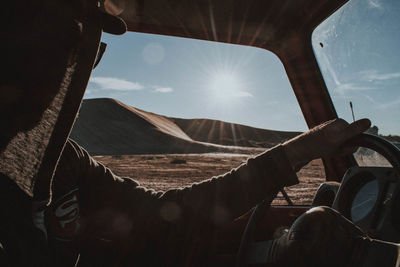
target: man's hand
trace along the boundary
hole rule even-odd
[[[313,128],[310,130],[288,141],[283,144],[289,160],[293,169],[297,171],[313,159],[327,157],[334,155],[342,155],[354,152],[354,148],[343,147],[344,143],[351,138],[356,136],[369,129],[371,122],[367,119],[362,119],[349,124],[342,119],[334,119],[326,122]]]
[[[274,240],[273,244],[268,252],[268,266],[293,267],[316,267],[322,266],[327,267],[348,266],[373,267],[371,266],[390,267],[399,266],[397,260],[399,256],[400,245],[393,243],[372,239],[353,223],[334,210],[328,207],[315,207],[297,218],[291,227],[289,231],[279,238]]]

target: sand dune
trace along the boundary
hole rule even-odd
[[[171,118],[184,132],[194,140],[232,146],[261,147],[266,148],[271,147],[281,142],[292,138],[301,132],[290,132],[269,130],[256,128],[243,125],[208,119],[187,119]]]
[[[134,114],[136,114],[144,119],[151,124],[160,131],[168,135],[175,136],[175,137],[189,141],[193,141],[188,135],[171,120],[161,115],[155,114],[150,112],[146,112],[141,110],[124,104],[116,100],[114,100],[124,107],[129,110]]]
[[[254,147],[269,147],[276,144],[297,134],[292,132],[283,132],[259,129],[246,126],[205,119],[187,119],[171,118],[138,109],[124,104],[116,100],[107,98],[87,99],[83,101],[79,114],[70,137],[75,140],[93,155],[118,155],[141,154],[191,153],[224,152],[246,153],[250,150],[254,151]]]

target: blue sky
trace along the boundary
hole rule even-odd
[[[122,36],[103,35],[103,40],[108,46],[101,62],[92,75],[84,98],[111,97],[138,108],[164,115],[183,118],[209,118],[244,124],[261,128],[296,131],[303,131],[307,128],[283,67],[278,58],[268,51],[256,48],[187,39],[135,33],[128,33]],[[400,58],[397,50],[400,43],[400,0],[353,0],[319,27],[313,35],[315,51],[339,116],[351,121],[349,101],[353,102],[357,118],[369,116],[384,134],[400,134]],[[324,45],[321,49],[319,45],[321,41]]]
[[[339,116],[352,121],[349,101],[353,103],[356,118],[367,117],[371,119],[373,124],[377,125],[382,134],[395,134],[400,135],[400,55],[399,51],[400,45],[400,0],[352,0],[330,17],[316,29],[313,35],[314,49],[332,98]],[[318,44],[323,42],[323,48]]]

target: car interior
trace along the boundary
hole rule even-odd
[[[315,29],[329,17],[347,4],[348,0],[296,0],[273,0],[269,1],[223,0],[213,1],[191,0],[187,1],[173,0],[111,0],[112,10],[126,22],[128,32],[179,37],[254,47],[270,51],[278,57],[283,66],[308,128],[338,117],[321,65],[315,45],[322,47],[328,44],[318,42],[313,35]],[[23,92],[27,100],[1,111],[9,117],[1,116],[6,123],[2,125],[0,151],[0,175],[3,189],[11,183],[17,185],[18,194],[43,199],[50,195],[52,177],[62,150],[72,128],[88,83],[93,65],[97,66],[105,49],[100,43],[102,33],[95,23],[73,25],[76,7],[71,8],[68,3],[61,1],[40,12],[51,15],[54,29],[65,34],[60,35],[55,32],[49,36],[41,32],[40,37],[27,35],[23,38],[40,39],[25,51],[33,55],[6,56],[6,61],[11,62],[10,67],[23,73],[32,72],[26,83],[37,84],[45,75],[48,66],[45,62],[42,69],[35,69],[23,63],[29,60],[37,62],[43,54],[48,53],[61,60],[57,64],[64,66],[42,85],[39,93]],[[325,172],[325,182],[320,184],[311,205],[296,205],[282,188],[282,192],[287,205],[271,205],[273,199],[264,201],[243,216],[228,224],[209,240],[195,240],[194,251],[185,251],[185,266],[192,266],[199,262],[212,266],[240,266],[265,264],[265,252],[271,244],[270,240],[279,237],[282,232],[289,228],[295,220],[313,206],[329,206],[353,222],[372,237],[391,242],[400,242],[400,152],[398,145],[376,135],[364,134],[348,142],[348,146],[367,148],[382,155],[391,166],[380,167],[360,166],[353,155],[322,159]],[[28,24],[14,21],[16,27],[22,25],[27,33],[31,30]],[[38,48],[43,40],[49,40],[51,47]],[[38,114],[32,113],[27,118],[26,111],[33,105]],[[21,208],[9,198],[10,207]],[[89,13],[91,21],[98,21],[96,15]],[[74,48],[72,42],[75,38],[80,45]],[[26,8],[21,16],[29,16]],[[63,26],[67,22],[73,26]]]

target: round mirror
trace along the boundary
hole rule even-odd
[[[372,210],[377,200],[379,192],[379,187],[378,183],[376,179],[368,182],[363,185],[357,193],[354,198],[352,202],[350,216],[351,214],[351,221],[355,222],[359,221],[368,215]]]

